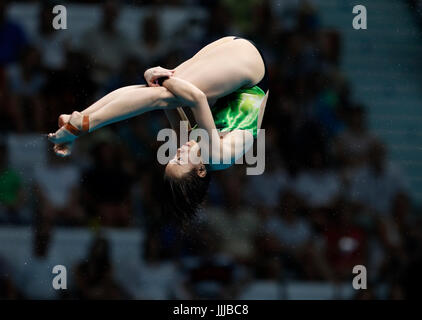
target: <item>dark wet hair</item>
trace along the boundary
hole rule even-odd
[[[208,170],[204,177],[200,177],[197,173],[195,168],[189,172],[178,178],[166,175],[164,175],[164,195],[163,207],[164,213],[168,214],[170,213],[180,223],[184,224],[190,222],[196,217],[197,213],[206,197],[211,178]]]

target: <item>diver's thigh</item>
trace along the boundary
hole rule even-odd
[[[210,43],[201,49],[192,57],[179,65],[176,69],[180,72],[187,69],[201,57],[203,57],[210,54],[215,48],[229,41],[233,41],[234,36],[228,36],[219,39]]]
[[[184,68],[180,69],[176,67],[174,75],[192,83],[205,93],[209,99],[220,98],[244,86],[249,86],[255,84],[263,77],[265,70],[261,56],[255,47],[250,42],[240,39],[226,42],[214,48],[210,54],[201,56],[194,60]]]
[[[198,57],[206,55],[213,51],[215,48],[223,44],[233,40],[236,37],[232,36],[228,36],[219,39],[210,43],[197,52],[193,57],[194,58],[198,58]]]

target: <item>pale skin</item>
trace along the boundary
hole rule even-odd
[[[144,74],[149,86],[136,85],[120,88],[108,94],[81,112],[73,112],[71,116],[62,114],[59,118],[59,127],[68,122],[78,128],[82,128],[82,115],[89,115],[89,132],[93,131],[112,123],[133,117],[152,110],[159,109],[164,110],[173,128],[177,131],[180,121],[188,119],[180,106],[190,107],[199,127],[206,130],[211,141],[219,141],[214,144],[223,154],[229,152],[232,159],[236,159],[244,153],[252,145],[253,137],[244,134],[243,130],[235,130],[223,136],[218,134],[210,108],[216,100],[229,94],[242,87],[251,87],[261,80],[265,72],[264,64],[258,51],[249,41],[242,39],[233,40],[233,37],[226,37],[213,42],[202,49],[193,57],[172,70],[159,67],[148,69]],[[205,175],[204,165],[194,165],[188,162],[181,162],[180,157],[193,148],[199,149],[196,142],[192,141],[179,148],[175,158],[167,164],[166,174],[180,175],[191,170],[193,165],[197,168],[198,175]],[[76,137],[61,127],[56,133],[49,135],[49,140],[56,144],[54,149],[57,155],[66,156],[70,154],[71,148]],[[236,154],[233,145],[238,139],[242,139],[245,147],[242,154]],[[155,81],[160,78],[166,78],[160,87]]]

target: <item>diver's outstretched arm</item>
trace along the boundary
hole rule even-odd
[[[207,98],[205,94],[201,90],[191,83],[182,79],[175,77],[171,77],[164,80],[162,85],[166,88],[173,94],[178,97],[183,104],[191,108],[192,112],[199,127],[206,130],[211,139],[210,144],[214,139],[219,141],[219,137]]]
[[[222,140],[216,128],[212,113],[211,112],[206,95],[197,87],[191,83],[182,79],[175,77],[171,77],[164,80],[162,85],[179,98],[180,101],[185,105],[191,108],[192,112],[199,127],[207,131],[209,137],[208,141],[203,141],[203,143],[208,143],[208,148],[206,148],[210,153],[206,156],[212,157],[221,156]]]

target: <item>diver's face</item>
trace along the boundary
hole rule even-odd
[[[200,156],[200,149],[199,145],[196,141],[192,140],[177,149],[176,155],[169,161],[164,172],[168,175],[174,177],[180,177],[186,174],[196,168],[199,175],[202,171],[198,169],[203,167],[203,165]]]

